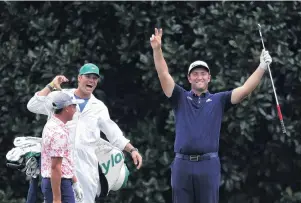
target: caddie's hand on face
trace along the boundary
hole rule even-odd
[[[62,83],[70,81],[63,75],[57,75],[52,81],[55,88],[59,90],[63,89],[61,87],[61,85]]]
[[[151,38],[150,36],[150,41],[151,45],[154,50],[156,49],[160,49],[161,47],[161,40],[163,32],[163,31],[164,30],[155,28],[155,34],[152,34]]]
[[[134,150],[131,154],[133,161],[136,166],[137,170],[138,168],[139,170],[142,165],[142,156],[138,153],[140,152],[135,151]]]
[[[264,49],[263,48],[260,58],[260,67],[266,70],[269,64],[272,63],[272,59],[270,55],[269,56],[269,52]]]

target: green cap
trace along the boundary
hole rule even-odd
[[[91,63],[88,63],[84,65],[80,68],[79,75],[91,74],[95,74],[99,76],[100,76],[99,72],[99,68],[95,65]]]

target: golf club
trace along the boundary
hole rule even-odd
[[[283,120],[283,118],[280,106],[278,100],[274,84],[270,68],[270,64],[268,64],[268,69],[272,85],[272,87],[273,89],[276,102],[278,114],[279,119],[281,124],[282,131],[285,135],[287,133],[286,130]],[[261,30],[261,26],[262,25],[258,24],[259,33],[260,35],[263,48],[264,50],[265,48],[262,35]]]

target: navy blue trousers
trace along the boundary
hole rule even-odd
[[[72,183],[72,179],[62,179],[61,182],[61,199],[62,203],[75,203],[74,192],[73,193]],[[49,178],[42,178],[42,185],[41,183],[42,192],[44,196],[45,203],[53,203],[53,195],[51,186],[51,182]]]
[[[38,187],[39,181],[39,177],[35,178],[31,178],[28,192],[27,197],[26,203],[37,203]]]
[[[172,195],[173,203],[218,203],[219,199],[220,173],[220,161],[218,157],[215,157],[208,160],[197,161],[193,161],[185,160],[179,158],[175,158],[171,166],[171,177]]]
[[[34,178],[32,177],[30,181],[29,188],[27,196],[26,203],[37,203],[38,191],[39,180],[40,174],[38,177]],[[38,166],[41,171],[41,158],[39,157],[37,157],[38,165]]]

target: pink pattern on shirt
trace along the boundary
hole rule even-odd
[[[74,173],[74,165],[72,157],[71,148],[71,143],[69,137],[69,132],[67,128],[64,123],[54,116],[52,116],[47,122],[43,130],[42,138],[41,163],[41,173],[42,177],[49,178],[51,177],[51,157],[63,157],[62,165],[61,170],[62,168],[62,178],[72,178]]]

